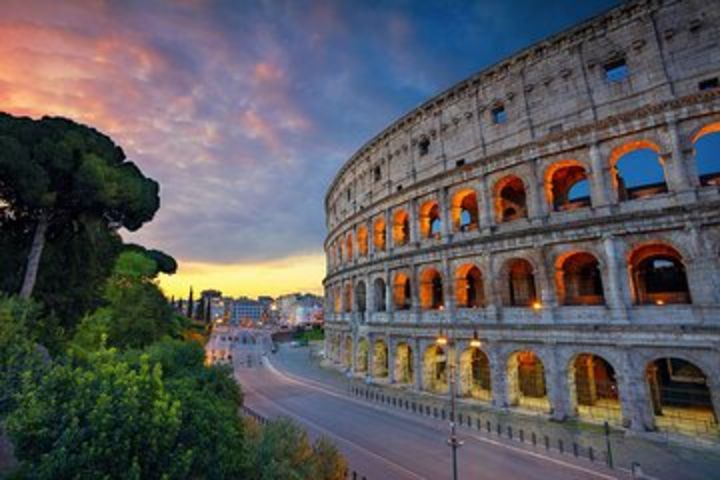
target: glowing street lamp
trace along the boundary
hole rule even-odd
[[[541,302],[536,300],[532,304],[532,308],[536,311],[538,311],[542,309],[542,304]]]
[[[452,450],[453,480],[458,480],[457,453],[458,448],[464,443],[457,438],[455,419],[456,417],[455,394],[455,368],[454,355],[448,350],[446,357],[448,362],[449,370],[449,374],[450,414],[450,435],[447,441]],[[447,346],[451,348],[454,346],[454,338],[450,338],[443,333],[441,329],[435,341],[436,345],[443,347]],[[477,333],[475,332],[473,339],[477,339]]]
[[[482,344],[478,336],[477,330],[475,330],[473,334],[473,336],[469,343],[471,347],[476,348],[480,348]]]

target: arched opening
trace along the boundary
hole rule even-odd
[[[539,357],[533,351],[519,351],[511,355],[508,361],[507,379],[508,383],[508,398],[510,405],[522,407],[528,409],[547,413],[550,409],[546,386],[544,367]]]
[[[363,313],[366,311],[366,287],[364,281],[358,281],[355,287],[355,294],[356,308],[358,312]]]
[[[485,352],[476,347],[471,347],[462,352],[460,359],[460,383],[463,396],[488,401],[491,399],[491,381],[489,360]]]
[[[356,358],[356,373],[360,373],[363,374],[368,372],[368,342],[364,337],[358,341],[357,347]]]
[[[344,293],[344,310],[348,313],[352,311],[352,287],[350,283],[345,284]]]
[[[352,339],[350,336],[346,336],[344,341],[343,360],[343,365],[348,368],[351,367],[352,361]]]
[[[403,209],[395,213],[393,221],[393,241],[395,246],[401,246],[406,245],[409,241],[409,216]]]
[[[352,233],[348,233],[346,240],[346,248],[345,246],[347,261],[352,261],[353,257],[353,240]]]
[[[584,252],[577,252],[560,259],[557,275],[557,290],[562,305],[601,305],[605,303],[601,273],[598,260],[591,254]]]
[[[376,278],[373,283],[374,292],[375,306],[376,311],[381,312],[386,311],[386,288],[385,281],[381,278]]]
[[[374,344],[373,365],[373,377],[378,378],[384,378],[388,377],[388,348],[386,343],[382,340],[376,340]]]
[[[455,194],[452,199],[451,206],[451,217],[454,231],[470,231],[477,230],[478,226],[478,207],[477,196],[474,190],[470,189],[463,189]]]
[[[699,367],[692,363],[679,358],[661,358],[650,363],[647,368],[646,374],[656,428],[660,430],[690,434],[718,434],[718,424],[706,375]]]
[[[443,290],[443,284],[441,275],[436,269],[429,267],[424,270],[421,275],[420,294],[420,301],[422,309],[440,309],[444,307]]]
[[[571,366],[570,373],[571,397],[574,401],[579,418],[599,422],[607,421],[612,424],[621,425],[622,417],[617,380],[614,368],[603,358],[593,354],[583,353],[576,356]]]
[[[414,376],[413,355],[412,348],[406,343],[401,343],[396,346],[395,361],[395,382],[403,384],[409,384],[413,383]]]
[[[614,150],[610,158],[613,182],[618,196],[618,201],[623,201],[644,198],[667,192],[667,188],[663,166],[663,162],[659,154],[660,150],[658,146],[648,141],[635,141],[624,145]]]
[[[448,389],[448,369],[446,353],[444,349],[436,345],[432,345],[426,349],[424,356],[423,374],[424,386],[427,391],[438,393],[447,393]]]
[[[431,200],[422,204],[420,208],[420,232],[423,238],[439,238],[441,231],[441,221],[440,210],[438,202],[433,200]]]
[[[649,304],[661,305],[670,304],[686,304],[691,302],[685,268],[680,255],[674,248],[663,244],[653,244],[640,247],[631,253],[629,262],[635,300],[638,305]]]
[[[333,298],[334,302],[334,309],[335,313],[341,313],[342,311],[342,290],[340,287],[336,287],[334,290]]]
[[[386,251],[386,227],[384,219],[378,218],[374,223],[373,232],[374,244],[377,251]]]
[[[502,179],[496,184],[495,191],[495,202],[496,218],[498,223],[507,222],[527,217],[526,191],[522,180],[516,176],[512,175]]]
[[[564,211],[587,207],[591,205],[590,196],[589,184],[586,170],[583,165],[575,161],[563,161],[552,165],[548,170],[546,177],[546,193],[548,200],[554,211]]]
[[[532,306],[537,302],[537,294],[533,268],[529,261],[522,259],[514,259],[509,261],[507,268],[507,286],[505,298],[505,306],[525,307]]]
[[[405,273],[396,273],[393,288],[394,305],[396,310],[408,310],[411,306],[411,294],[410,279]]]
[[[693,138],[694,154],[700,184],[703,186],[720,186],[720,121],[703,127]]]
[[[485,303],[482,273],[478,267],[472,264],[466,264],[458,268],[456,272],[455,285],[455,294],[458,307],[463,308],[474,308],[483,307]]]
[[[358,228],[357,233],[358,249],[359,255],[363,256],[367,256],[368,252],[368,232],[366,226],[362,226]]]

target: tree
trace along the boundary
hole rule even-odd
[[[119,358],[117,353],[110,350],[103,350],[92,355],[87,365],[77,366],[58,362],[40,382],[25,381],[17,408],[7,419],[7,429],[14,444],[16,456],[20,462],[20,477],[25,478],[50,479],[59,478],[125,478],[134,479],[187,478],[193,447],[180,444],[179,435],[182,428],[182,414],[179,401],[170,397],[163,384],[161,367],[151,366],[146,358],[141,359],[139,368],[135,369]]]
[[[189,292],[187,311],[186,316],[190,319],[194,318],[193,317],[194,304],[193,299],[193,290],[191,285]]]
[[[62,228],[84,218],[96,219],[113,228],[122,227],[135,231],[152,218],[159,206],[158,183],[144,176],[134,164],[126,161],[125,153],[108,137],[93,129],[62,118],[44,117],[38,121],[25,117],[20,118],[0,113],[0,198],[5,204],[10,216],[21,220],[27,225],[32,225],[32,236],[20,293],[23,298],[31,297],[34,288],[47,235],[57,227]]]

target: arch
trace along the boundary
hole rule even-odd
[[[393,221],[393,242],[395,246],[405,246],[409,241],[410,228],[409,221],[409,217],[406,211],[400,210],[394,214]]]
[[[550,406],[547,392],[544,365],[541,359],[532,350],[525,350],[512,353],[507,361],[507,368],[508,400],[510,405],[546,413],[550,411]]]
[[[442,347],[435,345],[431,345],[425,351],[423,358],[423,383],[425,390],[435,393],[448,393],[448,366],[446,352]]]
[[[395,367],[394,378],[397,383],[405,384],[409,384],[413,383],[414,377],[414,366],[413,351],[409,344],[403,342],[396,345],[395,356]]]
[[[386,251],[386,226],[384,218],[379,218],[375,220],[373,227],[373,239],[376,251]]]
[[[344,307],[344,311],[348,313],[352,311],[352,286],[349,282],[345,285],[344,292],[344,301],[343,299]]]
[[[478,267],[471,263],[462,265],[456,270],[455,283],[455,293],[457,306],[461,308],[476,308],[485,306],[485,299],[482,273]]]
[[[587,170],[583,164],[575,160],[565,160],[554,163],[548,167],[545,177],[545,190],[547,201],[554,211],[564,211],[587,207],[591,205],[589,183]]]
[[[452,196],[450,214],[454,231],[472,231],[478,229],[479,217],[478,201],[476,192],[473,189],[467,188],[458,191]]]
[[[442,309],[444,305],[443,286],[443,282],[441,274],[434,267],[428,267],[422,271],[420,278],[420,301],[422,309]]]
[[[460,385],[463,396],[488,401],[491,399],[491,373],[489,359],[486,353],[478,347],[471,347],[464,350],[460,357]]]
[[[682,257],[677,250],[670,246],[662,243],[644,244],[631,251],[628,262],[635,303],[639,305],[646,304],[662,305],[667,304],[689,304],[691,300],[685,268]]]
[[[343,260],[343,253],[342,242],[340,241],[338,241],[337,246],[337,254],[338,264],[342,264]]]
[[[571,359],[569,374],[570,397],[579,418],[597,422],[606,422],[617,425],[622,424],[622,412],[619,398],[619,392],[615,369],[607,360],[600,356],[590,353],[579,353]]]
[[[526,188],[523,182],[518,176],[512,175],[508,175],[500,180],[495,184],[494,193],[496,219],[498,223],[508,222],[522,218],[527,218]]]
[[[526,307],[533,306],[538,300],[536,285],[533,266],[528,260],[520,258],[511,259],[506,262],[506,271],[507,281],[505,291],[504,299],[505,306],[511,306]]]
[[[374,342],[373,349],[373,367],[372,376],[376,378],[387,378],[389,373],[388,356],[388,347],[384,340],[379,339]]]
[[[367,297],[366,292],[366,286],[364,281],[358,281],[355,286],[355,296],[356,308],[358,312],[363,313],[365,312],[367,308],[366,301]]]
[[[338,314],[342,312],[342,288],[339,286],[334,289],[333,297],[334,305],[334,312]]]
[[[693,136],[692,141],[694,149],[694,157],[700,184],[703,186],[720,186],[720,122],[715,122],[704,126]]]
[[[373,290],[375,302],[375,311],[381,312],[386,311],[387,307],[386,300],[386,287],[384,279],[380,278],[376,278],[373,283]]]
[[[356,362],[355,369],[356,373],[368,373],[368,342],[365,338],[361,338],[357,344],[356,358]]]
[[[647,140],[636,140],[624,144],[616,148],[611,152],[610,159],[611,175],[614,187],[619,201],[623,201],[644,198],[668,192],[663,160],[660,155],[661,150],[658,145]]]
[[[395,274],[393,286],[393,296],[394,306],[396,310],[406,310],[410,308],[411,304],[411,289],[409,276],[401,272]]]
[[[346,252],[347,262],[352,261],[353,257],[353,237],[352,232],[347,233],[346,242]]]
[[[574,252],[561,256],[556,263],[556,282],[559,301],[563,305],[601,305],[605,303],[602,277],[597,257],[587,252]]]
[[[351,336],[346,336],[344,340],[343,351],[343,365],[349,369],[352,365],[352,340]]]
[[[435,200],[429,200],[420,205],[419,216],[419,225],[422,238],[439,238],[441,231],[441,219],[439,203]]]
[[[366,226],[361,226],[357,229],[357,233],[358,251],[359,255],[364,257],[368,255],[368,232]]]
[[[676,357],[663,357],[650,362],[646,368],[646,377],[652,410],[655,418],[655,425],[658,430],[684,433],[693,435],[702,434],[718,434],[718,421],[715,411],[712,397],[705,372],[692,362]]]

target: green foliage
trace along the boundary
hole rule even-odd
[[[35,342],[37,328],[39,315],[39,307],[32,302],[9,298],[0,297],[0,420],[17,407],[17,393],[20,388],[22,378],[26,377],[29,381],[37,381],[45,368],[46,362],[42,351]]]
[[[132,368],[112,350],[102,350],[92,355],[88,364],[81,366],[57,363],[39,383],[26,378],[19,399],[19,407],[7,418],[7,430],[14,443],[16,455],[21,463],[21,473],[24,478],[50,479],[61,478],[128,478],[132,479],[187,478],[193,451],[179,442],[182,428],[182,411],[180,402],[172,398],[165,388],[160,366],[152,367],[146,357],[141,359],[139,368]]]
[[[248,478],[254,480],[271,480],[280,478],[294,480],[343,480],[348,466],[337,450],[327,439],[320,438],[312,446],[306,432],[289,419],[280,419],[271,422],[258,430],[248,432],[250,454],[250,474]]]

